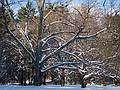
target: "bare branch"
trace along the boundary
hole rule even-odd
[[[7,21],[5,15],[4,17],[5,23],[5,27],[6,29],[9,33],[16,41],[25,51],[29,54],[33,61],[34,63],[35,59],[35,58],[31,53],[25,46],[16,36],[12,31],[11,33],[11,29],[10,31],[7,25]],[[14,18],[13,14],[10,10],[10,9],[9,5],[8,0],[6,0],[6,3],[9,14],[12,20],[15,24],[15,25],[17,31],[17,24],[15,19]]]
[[[43,46],[48,43],[48,41],[55,38],[57,40],[59,40],[66,41],[62,38],[57,36],[53,36],[47,39],[48,40],[43,41],[43,45],[41,46]],[[57,41],[58,43],[60,42],[58,41]]]
[[[63,66],[59,66],[56,68],[65,69],[69,69],[74,70],[78,70],[78,68],[77,67],[73,67]]]
[[[84,60],[78,57],[78,56],[73,53],[67,51],[61,50],[63,52],[72,56],[76,58],[76,60],[78,60],[84,64],[87,65],[87,63],[83,61]]]
[[[42,41],[44,42],[45,41],[51,37],[54,36],[65,33],[68,33],[75,34],[75,32],[71,32],[61,31],[62,32],[57,32],[53,33],[46,37],[41,40]]]
[[[82,14],[78,9],[73,7],[79,14],[82,18],[84,21],[84,18]]]
[[[53,55],[57,54],[59,52],[64,48],[70,44],[70,43],[74,41],[81,31],[80,29],[76,34],[76,35],[72,37],[69,41],[65,43],[53,52],[51,53],[40,61],[39,64],[41,64],[47,60]],[[83,29],[82,27],[81,29]]]
[[[56,68],[59,66],[68,65],[70,64],[71,65],[81,64],[81,62],[58,62],[58,64],[53,65],[43,70],[41,70],[41,72],[45,72],[44,73],[51,69]]]
[[[60,23],[68,26],[75,27],[76,27],[74,24],[68,23],[61,21],[56,21],[52,22],[46,25],[46,28],[50,26],[50,25],[59,24]]]
[[[81,30],[72,38],[67,42],[60,47],[58,49],[54,50],[55,51],[51,53],[40,61],[39,64],[40,64],[49,59],[52,55],[56,54],[61,51],[61,50],[67,46],[76,39],[86,39],[95,37],[100,33],[107,30],[106,29],[105,27],[103,30],[99,31],[95,34],[86,36],[79,36],[80,31],[83,31]],[[83,28],[82,27],[82,29],[83,29]]]
[[[7,28],[6,27],[7,30],[10,34],[16,41],[25,51],[29,54],[33,61],[34,60],[35,62],[35,58],[34,57],[30,52],[22,43],[11,31]]]
[[[62,52],[71,56],[72,56],[77,60],[81,62],[86,65],[88,65],[88,62],[86,62],[82,59],[73,53],[63,50],[60,51]],[[42,51],[44,52],[52,50],[56,50],[56,48],[49,48],[45,50]]]
[[[46,20],[49,15],[54,11],[52,10],[50,10],[46,15],[45,17],[44,15],[44,22]]]
[[[82,36],[80,35],[75,38],[77,39],[88,39],[96,37],[97,35],[107,30],[107,28],[103,28],[105,29],[99,31],[96,33],[92,35]]]
[[[57,13],[57,14],[68,22],[73,26],[75,26],[79,31],[81,28],[81,26],[78,26],[73,22],[66,18],[64,18],[64,15],[62,13],[58,12]]]
[[[59,24],[57,23],[62,23],[62,21],[56,21],[52,22],[46,25],[46,27],[49,27],[50,25]]]

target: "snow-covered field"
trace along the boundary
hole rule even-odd
[[[0,88],[0,90],[120,90],[120,87],[110,86],[102,86],[94,85],[90,85],[85,88],[82,88],[78,85],[71,85],[63,87],[57,86],[59,85],[55,86],[51,85],[52,86],[23,86],[9,85],[1,85]]]

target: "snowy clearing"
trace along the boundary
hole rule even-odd
[[[104,86],[94,85],[90,85],[85,88],[81,88],[80,85],[70,85],[63,87],[58,86],[60,85],[52,86],[54,85],[47,86],[49,85],[45,86],[23,86],[9,85],[1,85],[0,88],[0,90],[120,90],[120,87],[112,86]]]

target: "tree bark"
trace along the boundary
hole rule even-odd
[[[35,71],[34,84],[34,85],[38,86],[42,85],[42,80],[43,74],[40,70],[39,66],[36,66]]]
[[[43,76],[43,85],[46,85],[46,72]]]
[[[86,88],[87,83],[86,83],[84,79],[83,79],[81,83],[81,88]]]
[[[35,69],[35,75],[36,73],[34,83],[37,87],[38,86],[42,85],[42,81],[43,73],[41,72],[42,62],[40,65],[39,62],[42,58],[42,44],[41,40],[43,37],[43,14],[44,8],[45,0],[37,0],[38,9],[39,13],[39,19],[38,32],[37,45],[36,52],[36,56]]]

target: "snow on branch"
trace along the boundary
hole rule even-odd
[[[30,45],[30,47],[32,51],[33,56],[35,57],[35,51],[34,51],[32,42],[31,38],[28,34],[28,21],[26,21],[25,24],[25,32],[23,33],[27,40],[29,45]]]
[[[86,62],[75,54],[68,51],[62,50],[60,51],[62,52],[71,56],[72,56],[77,60],[81,61],[83,64],[88,65],[89,65],[88,62]],[[56,48],[49,48],[42,51],[44,52],[52,50],[56,50]]]
[[[28,35],[27,30],[23,31],[23,28],[22,30],[18,24],[17,23],[17,28],[25,39],[27,40],[28,44],[29,44],[32,51],[33,56],[35,57],[35,52],[33,48],[31,37]],[[27,27],[27,26],[28,25],[24,26]],[[27,29],[26,27],[25,29]]]
[[[47,56],[40,61],[40,63],[41,63],[49,59],[52,55],[56,54],[60,51],[67,46],[76,39],[86,39],[90,38],[95,37],[100,33],[106,31],[106,28],[104,28],[104,29],[99,31],[96,33],[92,35],[85,36],[81,36],[78,34],[82,31],[80,29],[78,33],[76,33],[76,35],[72,37],[69,41],[64,44],[57,49],[55,50]],[[83,29],[83,28],[82,27],[82,29]]]
[[[35,59],[33,55],[31,53],[25,46],[26,45],[22,45],[24,44],[13,34],[15,33],[13,33],[7,28],[6,27],[7,30],[10,34],[16,41],[25,51],[29,54],[33,61],[34,60],[35,62]]]
[[[107,30],[107,28],[105,28],[92,35],[84,36],[80,36],[82,35],[77,36],[76,39],[90,39],[95,37],[99,34]]]
[[[73,53],[67,51],[61,50],[61,51],[74,57],[78,60],[82,62],[83,64],[87,65],[87,63],[83,61],[84,60],[78,57],[78,56]]]
[[[75,32],[70,32],[63,31],[59,32],[55,32],[46,37],[41,40],[42,41],[44,42],[45,40],[53,36],[54,36],[64,33],[68,33],[75,34]]]
[[[46,27],[49,27],[50,25],[59,24],[57,23],[62,23],[62,21],[56,21],[52,22],[46,25]]]
[[[49,39],[50,40],[55,38],[58,42],[58,40],[65,41],[64,39],[58,36],[52,36],[47,39],[48,40],[43,41],[43,45],[41,46],[43,46],[48,43]]]
[[[84,73],[88,72],[77,67],[73,67],[63,66],[59,66],[56,68],[65,69],[69,69],[74,70],[78,70],[80,74],[81,72],[81,74]]]
[[[70,43],[74,41],[79,34],[81,30],[80,30],[75,34],[77,35],[75,35],[68,41],[58,48],[51,53],[40,61],[39,64],[41,64],[46,61],[53,55],[57,54],[59,52],[64,48],[70,44]]]
[[[80,74],[81,73],[82,74],[88,72],[79,68],[78,70]]]
[[[25,51],[29,54],[33,61],[34,63],[35,59],[35,58],[32,54],[25,46],[16,36],[7,26],[7,20],[6,22],[5,20],[5,25],[7,32],[8,30],[8,32],[16,41]],[[6,0],[6,2],[7,8],[5,9],[7,9],[12,20],[15,24],[16,30],[17,28],[17,24],[15,19],[14,18],[13,13],[12,13],[9,5],[8,0]],[[4,15],[4,19],[6,20],[6,17]]]
[[[91,73],[86,75],[82,78],[85,79],[87,79],[93,76],[94,74],[95,76],[95,73]]]
[[[79,30],[79,32],[77,32],[75,36],[72,37],[69,41],[65,43],[57,49],[55,50],[47,56],[40,61],[40,64],[49,59],[52,55],[56,54],[60,51],[67,46],[76,39],[86,39],[94,37],[96,37],[98,34],[107,30],[107,28],[103,28],[105,29],[99,31],[95,34],[86,36],[80,36],[79,33],[83,30]],[[85,28],[80,28],[83,29]]]
[[[75,36],[74,36],[67,42],[55,50],[47,56],[40,61],[40,64],[48,60],[52,55],[56,54],[61,51],[61,50],[72,42],[76,39],[84,39],[94,37],[98,35],[100,33],[106,30],[106,28],[100,31],[95,34],[86,36],[81,36],[78,34],[82,31],[81,30],[77,33],[76,34]],[[78,62],[72,62],[68,63],[70,62],[63,63],[65,62],[51,66],[45,70],[42,72],[44,72],[53,68],[55,68],[59,66],[65,65],[66,64],[70,64],[74,63],[74,64]],[[68,53],[72,55],[74,54],[72,54],[68,52],[65,53]],[[75,56],[76,55],[74,55],[74,56]],[[83,62],[82,61],[82,63],[83,63]]]
[[[60,66],[67,65],[71,64],[69,65],[81,64],[81,62],[58,62],[58,63],[47,68],[43,70],[40,71],[44,73],[45,72],[46,72],[51,69],[59,67]]]

